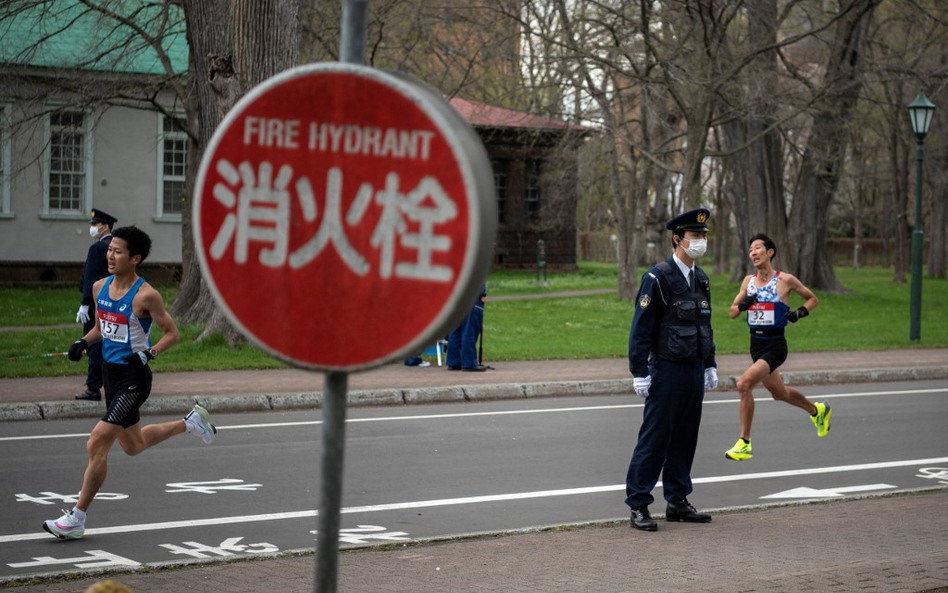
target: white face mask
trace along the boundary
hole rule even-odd
[[[696,259],[705,254],[707,247],[707,239],[690,239],[688,247],[682,246],[686,254],[693,259]]]
[[[96,225],[92,225],[94,226],[90,226],[89,231],[90,236],[94,239],[97,239],[100,235],[100,227]]]

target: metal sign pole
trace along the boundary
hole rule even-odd
[[[192,229],[204,278],[227,318],[258,347],[297,366],[325,372],[322,445],[313,590],[317,593],[333,593],[337,590],[348,374],[405,357],[458,323],[470,307],[470,297],[486,278],[496,231],[496,205],[490,161],[481,139],[443,97],[406,76],[383,72],[364,65],[368,0],[344,0],[340,56],[345,63],[304,65],[276,75],[254,87],[227,114],[206,148],[195,187]],[[246,189],[259,193],[255,183],[236,172],[249,166],[269,178],[272,166],[280,167],[280,176],[296,176],[296,183],[345,174],[347,187],[384,187],[395,172],[404,192],[426,191],[432,198],[422,211],[404,215],[414,229],[397,232],[405,247],[411,235],[460,247],[438,251],[438,262],[413,262],[409,253],[399,265],[420,266],[431,272],[430,290],[416,291],[418,278],[364,273],[372,267],[374,222],[346,225],[343,238],[354,245],[351,258],[319,257],[319,234],[334,224],[324,210],[319,230],[292,226],[293,217],[315,208],[317,196],[299,189],[301,205],[281,212],[279,222],[287,233],[278,239],[251,240],[234,230],[235,219],[251,231],[271,227],[272,219],[255,216],[253,205],[232,198]],[[381,129],[394,137],[407,130],[418,139],[418,153],[394,163],[386,152],[350,158],[341,153],[332,159],[299,141],[303,129],[314,130],[325,115],[325,125],[350,127],[361,134]],[[277,302],[288,308],[310,293],[323,310],[333,310],[336,316],[294,315],[273,321],[252,297],[257,286],[278,277],[287,285]],[[399,300],[414,303],[424,301],[401,331],[369,336],[358,328],[374,327],[404,309]],[[346,101],[346,109],[329,114],[319,112],[322,102]],[[326,277],[336,278],[348,291],[318,289]],[[436,231],[422,223],[435,214],[445,220]],[[266,254],[268,246],[282,258],[277,271]],[[382,293],[387,306],[367,308]],[[361,100],[368,95],[377,99],[371,105]],[[364,337],[343,344],[354,335]]]
[[[322,441],[323,447],[321,470],[320,501],[317,524],[318,528],[314,588],[315,593],[332,593],[337,590],[338,572],[338,542],[342,497],[343,470],[348,374],[343,372],[328,372],[325,377],[323,410],[324,428]]]
[[[341,27],[340,62],[359,64],[364,64],[366,37],[368,0],[345,0],[342,16]]]
[[[338,580],[338,539],[341,513],[348,373],[328,372],[325,377],[323,411],[324,424],[319,513],[314,588],[315,593],[336,593]],[[364,64],[368,0],[344,0],[341,27],[340,62]]]

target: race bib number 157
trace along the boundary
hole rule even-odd
[[[100,328],[103,338],[114,342],[127,343],[129,332],[127,316],[105,311],[99,311],[99,318]]]

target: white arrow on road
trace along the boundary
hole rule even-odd
[[[824,489],[817,489],[806,487],[801,487],[761,497],[762,498],[821,498],[840,497],[848,493],[880,490],[897,488],[896,486],[888,484],[871,484],[869,485],[832,488]]]

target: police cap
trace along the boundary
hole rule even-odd
[[[100,209],[94,208],[91,212],[91,218],[90,222],[105,223],[111,227],[117,222],[116,218]]]
[[[682,214],[667,222],[666,228],[674,232],[679,230],[684,231],[708,232],[707,222],[710,216],[709,210],[702,208],[698,208]]]

